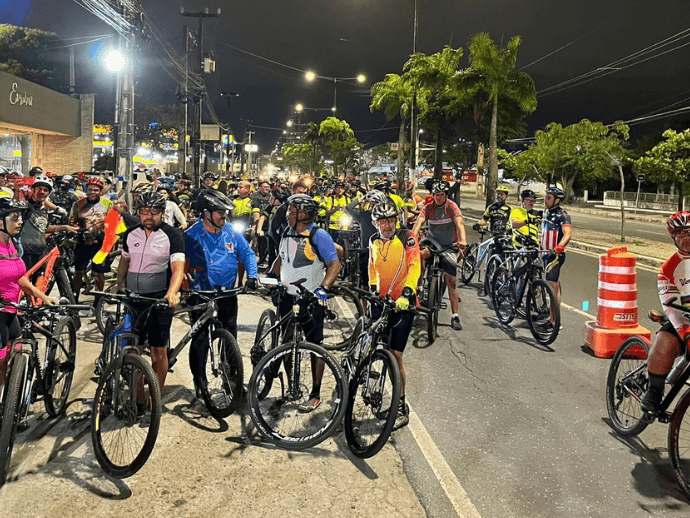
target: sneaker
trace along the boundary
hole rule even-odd
[[[309,413],[315,410],[321,404],[320,398],[311,396],[308,401],[300,405],[298,409],[300,413]]]
[[[208,411],[205,402],[201,396],[195,398],[190,405],[189,410],[194,413],[199,414],[204,414],[208,413]]]
[[[658,413],[659,407],[663,398],[663,391],[660,391],[649,388],[642,398],[640,402],[641,408],[644,413],[650,415],[655,415]]]
[[[406,403],[405,405],[400,405],[398,409],[398,414],[394,425],[393,430],[396,430],[402,427],[407,425],[409,422],[409,407]]]
[[[463,329],[459,316],[453,316],[451,320],[451,326],[453,330],[461,330]]]

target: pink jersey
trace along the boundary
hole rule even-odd
[[[662,304],[675,297],[676,299],[675,303],[684,305],[688,304],[690,309],[690,257],[684,257],[677,253],[667,260],[661,267],[658,276],[658,292]],[[664,310],[681,337],[685,339],[690,332],[690,323],[682,317],[683,313],[675,309],[664,306]]]
[[[20,297],[21,289],[18,284],[19,279],[24,276],[26,272],[26,268],[17,251],[11,239],[8,245],[0,243],[0,294],[2,298],[10,302],[18,303]],[[2,309],[4,311],[16,313],[16,309],[7,307]]]

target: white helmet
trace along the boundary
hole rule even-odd
[[[47,187],[52,193],[53,187],[53,180],[46,176],[36,176],[33,185],[33,187],[42,186]]]

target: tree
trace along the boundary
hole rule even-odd
[[[301,175],[310,169],[312,157],[312,148],[310,143],[303,143],[301,144],[285,144],[281,150],[281,155],[283,159],[283,165],[291,168],[291,170],[297,170]]]
[[[311,149],[308,171],[311,174],[316,174],[321,162],[322,151],[321,146],[322,139],[319,133],[319,125],[313,122],[309,122],[307,129],[305,132],[304,137],[305,142],[309,144]]]
[[[333,162],[333,169],[336,177],[345,172],[346,164],[352,160],[362,146],[356,139],[353,131],[348,123],[335,117],[329,117],[320,123],[319,134],[322,138],[327,151],[327,155]]]
[[[487,182],[486,197],[487,203],[493,202],[498,181],[498,159],[497,154],[499,105],[506,102],[514,104],[524,116],[533,112],[537,107],[536,91],[533,79],[527,73],[516,70],[518,50],[522,39],[518,36],[513,37],[504,48],[498,48],[488,33],[479,33],[472,38],[469,47],[469,55],[470,67],[462,74],[461,83],[467,91],[474,91],[478,95],[485,95],[492,110],[489,141],[489,172]]]
[[[59,80],[58,76],[62,76],[50,52],[52,48],[56,47],[60,41],[55,33],[42,30],[5,24],[0,24],[0,71],[6,72],[21,78],[58,90],[62,89],[64,81]]]
[[[95,162],[93,167],[95,171],[115,171],[115,164],[116,164],[114,155],[109,153],[105,153],[97,158]]]
[[[383,81],[374,84],[371,89],[372,100],[370,106],[370,111],[384,110],[387,120],[392,120],[395,116],[400,116],[400,125],[398,141],[398,154],[397,158],[398,184],[403,185],[405,177],[404,172],[404,155],[403,151],[405,142],[405,133],[406,121],[411,115],[411,111],[413,100],[413,91],[412,86],[409,81],[397,74],[387,74]]]
[[[690,169],[690,130],[686,129],[680,132],[668,130],[663,133],[664,140],[655,146],[643,156],[634,162],[633,167],[635,172],[648,175],[651,180],[661,183],[671,181],[677,183],[679,187],[679,199],[678,210],[683,210],[683,204],[684,184],[687,180],[688,173]]]
[[[443,151],[443,144],[448,134],[456,134],[455,128],[457,121],[463,110],[469,107],[470,98],[467,91],[458,88],[456,78],[459,73],[458,67],[463,54],[463,48],[455,49],[447,45],[442,51],[428,56],[422,53],[414,53],[403,67],[405,77],[414,86],[420,118],[424,126],[435,134],[436,140],[436,150],[434,168],[436,178],[440,179],[442,175]]]

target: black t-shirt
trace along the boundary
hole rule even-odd
[[[483,215],[483,219],[487,220],[490,224],[491,231],[494,233],[498,233],[502,234],[506,233],[511,211],[511,207],[504,202],[499,202],[497,201],[490,205],[485,211]]]
[[[25,254],[44,254],[46,246],[46,240],[45,236],[49,223],[47,211],[43,206],[43,203],[36,203],[29,200],[28,206],[23,215],[23,224],[20,236],[20,242]]]
[[[279,244],[283,233],[288,224],[287,221],[287,204],[285,203],[276,208],[272,218],[269,223],[269,231],[268,229],[269,237],[277,244]]]

